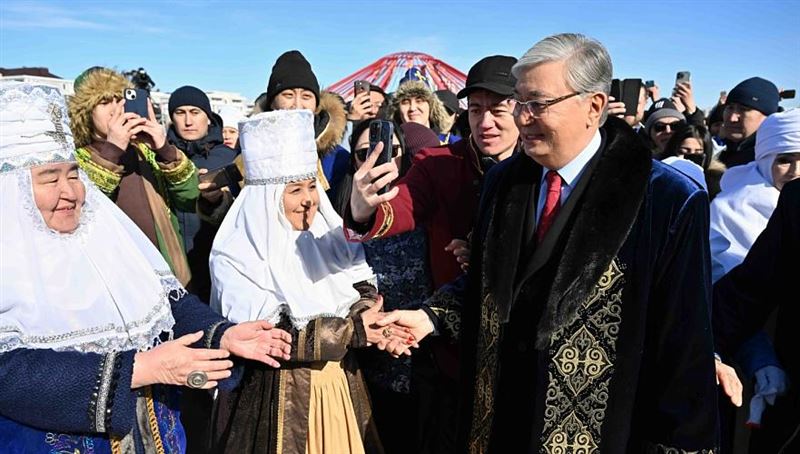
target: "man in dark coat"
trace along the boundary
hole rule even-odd
[[[472,240],[469,273],[458,285],[446,286],[432,297],[428,313],[440,333],[460,337],[462,348],[459,453],[562,453],[572,452],[647,453],[715,452],[718,441],[715,375],[710,315],[710,277],[707,195],[699,186],[674,169],[653,160],[632,129],[619,118],[605,118],[613,66],[603,45],[582,35],[564,34],[545,38],[528,51],[512,69],[517,78],[514,113],[524,151],[495,166],[486,177]],[[410,326],[417,338],[431,331],[411,311],[393,321]]]
[[[396,179],[398,169],[393,163],[373,168],[365,163],[355,175],[351,197],[351,208],[345,216],[346,234],[351,241],[362,241],[409,232],[421,225],[425,225],[428,236],[430,265],[435,289],[462,275],[462,268],[453,250],[461,250],[472,228],[479,200],[481,183],[485,171],[493,165],[509,157],[517,150],[519,134],[512,115],[513,106],[508,100],[515,82],[510,69],[517,59],[507,56],[496,55],[483,58],[470,69],[465,88],[458,93],[459,98],[467,97],[469,121],[472,133],[469,137],[446,146],[424,149],[414,156],[414,164],[404,177],[398,180],[393,190],[382,196],[376,193],[371,183],[376,176],[389,172]],[[414,359],[415,371],[424,370],[428,365],[435,382],[428,422],[422,424],[438,439],[424,452],[453,453],[453,425],[449,423],[454,419],[456,383],[458,372],[457,349],[453,342],[437,340],[428,346],[435,356],[435,364],[422,365],[422,351]]]
[[[237,154],[235,150],[224,145],[222,134],[222,120],[218,115],[212,112],[209,100],[206,94],[197,88],[190,86],[183,86],[171,94],[169,101],[168,108],[172,123],[168,131],[168,141],[186,154],[198,169],[200,175],[223,167],[232,163]],[[187,287],[193,293],[199,296],[202,301],[208,302],[210,294],[210,277],[208,263],[209,255],[217,227],[200,219],[194,210],[177,212],[185,249],[192,274],[192,279]],[[201,192],[201,197],[215,200],[221,197],[220,188],[215,188],[219,190],[206,190]],[[238,184],[231,184],[231,189],[238,192]],[[209,185],[203,185],[204,190]]]
[[[800,332],[796,327],[800,312],[795,282],[800,272],[799,258],[800,254],[800,179],[786,184],[781,192],[777,206],[764,230],[750,249],[744,261],[715,283],[713,315],[714,335],[717,351],[725,358],[735,353],[743,343],[759,330],[774,311],[778,310],[775,343],[776,353],[788,376],[790,385],[787,393],[777,397],[774,405],[768,406],[763,416],[761,428],[752,432],[750,452],[767,453],[787,453],[800,452],[800,358],[797,351],[800,344]]]

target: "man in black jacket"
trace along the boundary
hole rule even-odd
[[[195,165],[202,180],[202,175],[231,164],[236,156],[236,152],[223,144],[222,129],[222,120],[217,114],[213,113],[207,95],[196,87],[184,86],[172,93],[169,100],[168,108],[172,123],[168,131],[168,141],[184,152]],[[186,212],[178,211],[177,215],[192,276],[188,289],[207,302],[210,294],[210,280],[208,260],[213,240],[217,227],[202,220],[197,216],[196,211]],[[213,203],[222,197],[221,188],[217,188],[201,181],[201,196]],[[232,189],[238,189],[238,185],[234,184]]]
[[[605,117],[613,67],[604,46],[582,35],[562,34],[545,38],[528,51],[511,69],[516,78],[514,115],[524,150],[499,163],[486,175],[471,242],[469,270],[465,278],[439,289],[426,303],[425,318],[415,311],[386,316],[380,323],[393,322],[410,327],[417,340],[432,332],[457,338],[461,341],[461,391],[457,452],[481,453],[532,452],[609,452],[619,453],[716,452],[718,427],[710,314],[710,273],[707,193],[675,169],[652,159],[631,128],[619,118]]]
[[[737,352],[742,343],[760,330],[773,311],[778,310],[775,343],[776,353],[788,376],[790,385],[785,395],[778,396],[773,406],[768,406],[762,419],[761,429],[753,432],[749,452],[768,453],[781,453],[800,452],[800,358],[797,351],[800,344],[800,333],[796,326],[800,313],[795,282],[800,270],[800,179],[786,184],[781,192],[777,206],[764,230],[750,249],[744,261],[715,283],[713,291],[713,324],[716,349],[724,358]]]

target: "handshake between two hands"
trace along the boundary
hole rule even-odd
[[[433,324],[424,310],[397,310],[389,312],[382,312],[383,298],[379,296],[377,302],[369,309],[361,313],[367,339],[367,346],[375,345],[378,349],[383,350],[395,357],[411,354],[411,348],[418,348],[420,341],[434,330]]]

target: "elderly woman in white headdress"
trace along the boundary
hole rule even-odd
[[[374,323],[380,318],[380,298],[371,282],[375,279],[359,245],[346,242],[341,221],[316,179],[316,154],[312,112],[304,110],[261,113],[240,124],[240,138],[247,177],[245,187],[227,215],[215,239],[210,261],[213,289],[211,306],[233,321],[266,320],[292,333],[292,358],[278,370],[255,363],[248,364],[240,388],[223,398],[217,427],[220,451],[235,453],[357,453],[382,451],[373,426],[366,388],[351,350],[372,344],[413,344],[413,338],[401,327],[378,328]]]
[[[26,453],[62,452],[123,453],[161,452],[178,453],[185,451],[185,436],[176,412],[175,389],[172,385],[208,389],[231,377],[230,354],[278,365],[272,357],[288,357],[290,336],[265,322],[231,324],[183,290],[159,252],[134,223],[90,183],[77,164],[63,96],[54,88],[17,84],[0,84],[0,275],[0,451]]]
[[[800,109],[792,109],[785,112],[772,114],[763,122],[756,135],[755,160],[749,164],[731,168],[722,176],[720,193],[713,201],[710,208],[710,239],[712,266],[712,281],[715,282],[736,266],[741,263],[752,245],[764,229],[777,204],[780,192],[784,185],[793,179],[800,178]],[[739,355],[739,361],[746,375],[756,379],[756,394],[751,402],[750,423],[759,425],[765,402],[774,401],[774,396],[786,390],[786,380],[774,351],[763,331],[745,345]]]

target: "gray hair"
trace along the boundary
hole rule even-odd
[[[533,66],[543,63],[555,61],[564,61],[566,68],[565,81],[570,88],[584,95],[592,93],[601,92],[608,94],[610,92],[613,70],[610,56],[604,46],[595,40],[580,34],[564,33],[547,37],[538,42],[523,55],[511,69],[512,74],[519,79],[521,72]],[[603,125],[607,117],[607,110],[603,111],[599,125]]]

